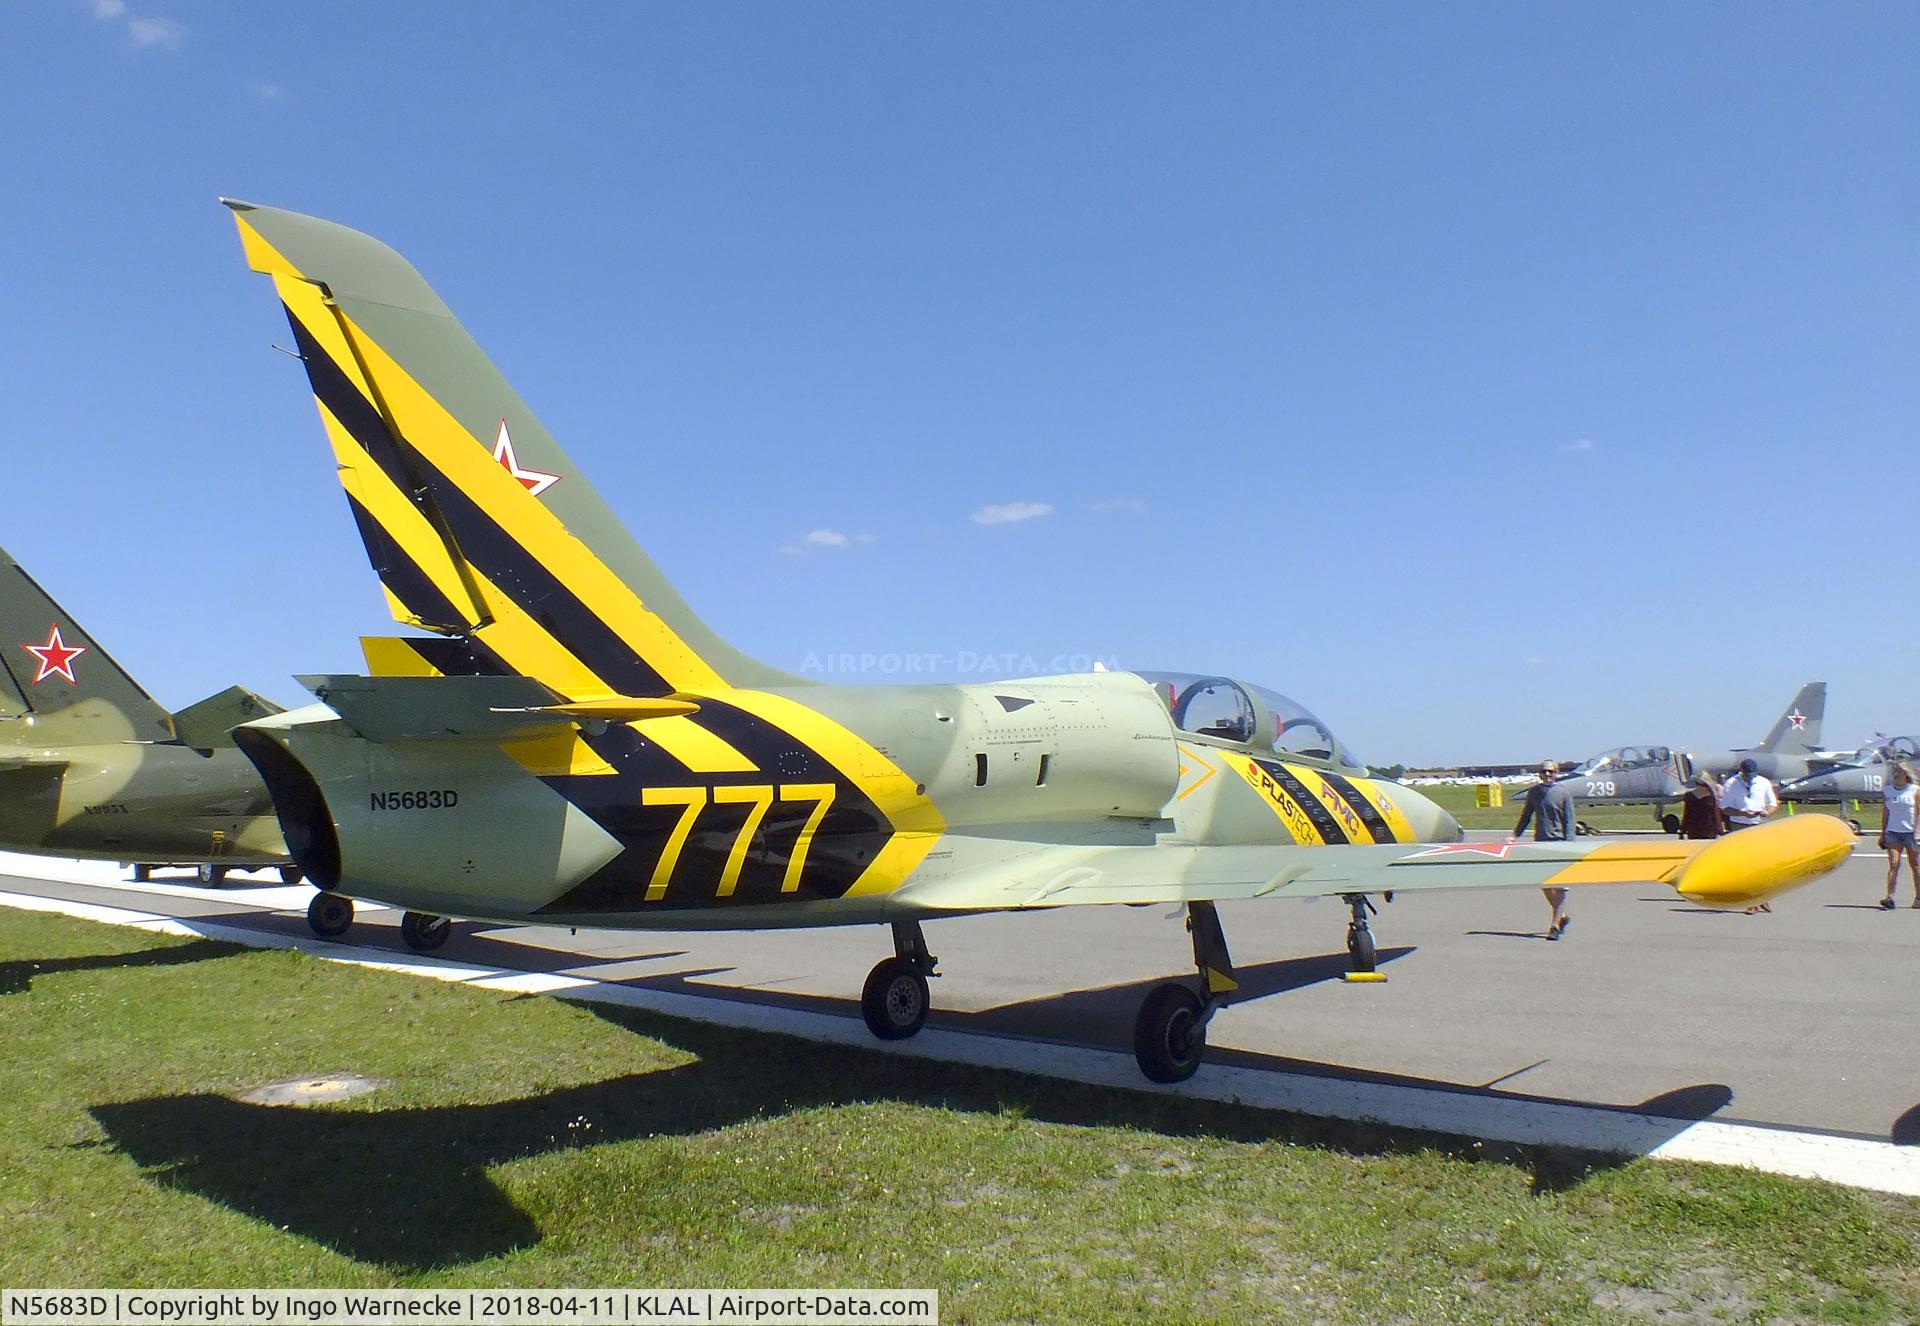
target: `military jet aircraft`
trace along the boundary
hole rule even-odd
[[[1373,965],[1369,896],[1423,888],[1660,881],[1709,906],[1744,906],[1827,871],[1847,855],[1852,836],[1832,817],[1805,816],[1710,843],[1466,843],[1449,814],[1412,790],[1368,777],[1319,719],[1284,696],[1220,676],[1115,671],[958,685],[829,686],[788,676],[729,647],[689,609],[427,284],[397,253],[364,235],[312,217],[230,201],[250,266],[274,279],[356,522],[396,619],[439,636],[369,644],[376,675],[305,678],[322,703],[246,724],[234,736],[268,782],[291,851],[319,889],[309,919],[322,934],[344,931],[356,896],[407,908],[402,936],[417,949],[444,942],[449,916],[576,926],[733,929],[844,924],[890,925],[894,951],[868,975],[860,1007],[879,1037],[910,1037],[926,1020],[934,962],[921,922],[971,913],[1117,903],[1185,906],[1198,979],[1156,986],[1135,1019],[1135,1057],[1150,1078],[1179,1081],[1201,1062],[1207,1021],[1236,986],[1216,901],[1334,895],[1349,902],[1348,953],[1362,971]],[[660,469],[686,500],[699,500],[693,471]]]
[[[1820,750],[1818,745],[1826,695],[1826,682],[1805,683],[1757,746],[1742,749],[1682,751],[1663,745],[1625,746],[1597,754],[1562,776],[1577,803],[1650,804],[1667,833],[1679,832],[1679,817],[1665,808],[1682,797],[1696,774],[1706,772],[1720,782],[1735,772],[1745,758],[1756,759],[1760,773],[1776,781],[1805,776],[1811,769],[1835,767],[1851,755]]]
[[[280,712],[278,705],[236,686],[172,715],[158,704],[5,551],[0,552],[0,741],[0,848],[30,853],[134,862],[136,878],[146,878],[156,865],[193,865],[203,883],[219,883],[229,868],[277,867],[289,883],[300,877],[284,846],[269,795],[253,765],[235,749],[229,730],[238,723]]]
[[[1846,802],[1879,801],[1885,788],[1890,764],[1898,762],[1920,764],[1920,736],[1878,737],[1851,755],[1844,764],[1809,774],[1782,784],[1778,791],[1783,800],[1804,803],[1841,803],[1844,818],[1858,831],[1863,826],[1857,809],[1851,814],[1845,814]]]

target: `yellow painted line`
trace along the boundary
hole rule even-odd
[[[1213,779],[1218,773],[1218,766],[1210,764],[1196,751],[1183,743],[1177,743],[1177,747],[1182,763],[1179,776],[1184,780],[1189,770],[1186,761],[1191,760],[1193,764],[1206,771],[1203,775],[1190,784],[1186,785],[1176,794],[1175,802],[1182,801]]]
[[[1283,761],[1282,766],[1314,794],[1339,823],[1351,843],[1370,844],[1375,841],[1372,833],[1358,813],[1318,771],[1308,766]]]
[[[1220,757],[1227,766],[1235,770],[1241,777],[1264,801],[1296,843],[1312,846],[1326,845],[1324,839],[1303,807],[1265,771],[1242,753],[1223,753]]]

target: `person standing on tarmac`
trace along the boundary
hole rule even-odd
[[[1895,897],[1902,854],[1906,857],[1915,894],[1912,906],[1920,909],[1920,846],[1916,846],[1916,799],[1916,786],[1910,766],[1904,762],[1895,762],[1883,791],[1884,815],[1879,844],[1887,856],[1886,894],[1879,904],[1882,909],[1893,910],[1896,905]]]
[[[1741,760],[1738,773],[1726,781],[1721,792],[1720,805],[1725,817],[1725,828],[1728,833],[1760,824],[1777,811],[1780,803],[1770,780],[1758,773],[1758,763],[1753,757]],[[1771,913],[1770,903],[1761,902],[1745,909],[1747,914]]]
[[[1681,839],[1696,840],[1717,838],[1723,833],[1724,819],[1719,804],[1719,795],[1709,774],[1701,771],[1693,777],[1691,786],[1682,800],[1679,835]]]
[[[1575,804],[1568,788],[1557,781],[1558,765],[1550,760],[1539,765],[1537,784],[1527,791],[1521,815],[1509,841],[1516,841],[1532,822],[1536,841],[1572,841],[1576,832]],[[1551,941],[1559,940],[1571,921],[1565,907],[1568,889],[1557,887],[1543,887],[1542,892],[1551,909],[1550,923],[1545,938]]]

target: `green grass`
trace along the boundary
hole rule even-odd
[[[1920,1203],[1726,1170],[1645,1162],[1590,1169],[1576,1156],[1489,1147],[890,1057],[541,998],[508,996],[314,960],[8,911],[0,918],[0,1285],[646,1286],[937,1287],[946,1322],[1306,1322],[1895,1321],[1920,1319]],[[350,1103],[304,1109],[256,1107],[235,1097],[266,1081],[351,1070],[390,1084]]]

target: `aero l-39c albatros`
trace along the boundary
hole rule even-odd
[[[1679,832],[1679,817],[1664,808],[1684,796],[1695,775],[1704,772],[1721,781],[1735,773],[1745,759],[1754,759],[1760,774],[1776,782],[1805,777],[1809,772],[1838,767],[1855,759],[1852,753],[1825,751],[1818,747],[1826,697],[1826,682],[1810,682],[1802,686],[1759,744],[1749,748],[1726,750],[1679,750],[1663,745],[1624,746],[1597,754],[1562,776],[1575,800],[1583,803],[1652,805],[1656,817],[1669,834]]]
[[[868,976],[860,1006],[879,1037],[910,1037],[926,1019],[934,965],[921,922],[970,913],[1118,903],[1186,906],[1198,979],[1155,987],[1135,1019],[1135,1055],[1150,1078],[1179,1081],[1200,1064],[1209,1017],[1236,988],[1217,900],[1344,896],[1353,964],[1372,966],[1368,896],[1400,890],[1572,883],[1666,883],[1706,906],[1742,907],[1827,872],[1848,854],[1852,835],[1831,816],[1803,816],[1712,843],[1466,843],[1446,812],[1408,788],[1370,778],[1310,712],[1271,692],[1218,676],[1116,672],[955,685],[833,686],[790,677],[735,651],[696,617],[421,277],[395,252],[359,232],[293,213],[230,201],[250,266],[272,277],[292,327],[355,520],[396,619],[437,636],[368,641],[371,675],[303,678],[323,702],[242,726],[235,738],[268,782],[292,854],[320,890],[309,913],[317,931],[344,931],[356,896],[411,909],[402,932],[418,948],[443,941],[449,916],[575,926],[733,929],[866,923],[891,926],[893,951]]]
[[[288,883],[300,878],[283,844],[270,797],[255,768],[235,747],[229,731],[235,724],[279,712],[279,706],[236,686],[172,715],[159,705],[4,551],[0,553],[0,778],[0,849],[61,856],[130,861],[143,879],[154,865],[196,865],[202,882],[217,883],[229,867],[278,866]]]

